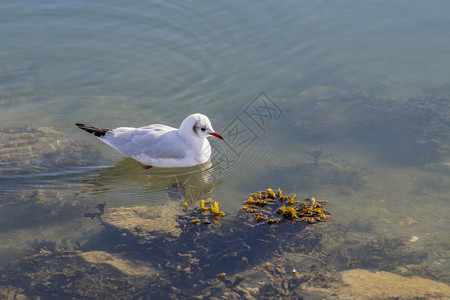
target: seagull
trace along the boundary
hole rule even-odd
[[[145,165],[145,168],[158,167],[168,168],[175,167],[188,167],[198,165],[209,161],[211,153],[211,147],[206,137],[213,136],[223,140],[223,137],[213,129],[210,121],[207,116],[199,113],[195,113],[185,118],[178,129],[170,126],[159,124],[153,124],[146,126],[137,128],[129,127],[121,127],[114,129],[106,129],[95,127],[80,123],[74,124],[81,129],[90,133],[103,142],[114,148],[120,153],[130,157]]]

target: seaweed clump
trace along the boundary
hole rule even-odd
[[[324,207],[327,202],[328,201],[322,200],[317,201],[314,197],[308,198],[301,202],[295,199],[297,195],[283,195],[282,191],[279,188],[275,193],[271,188],[265,189],[267,190],[251,194],[245,201],[245,206],[243,207],[243,211],[249,213],[253,213],[257,222],[260,223],[266,223],[269,225],[289,221],[294,223],[305,222],[309,224],[313,224],[317,222],[327,220],[330,216]]]
[[[246,278],[242,276],[236,275],[234,283],[231,279],[230,280],[226,273],[221,273],[217,275],[217,279],[222,282],[226,284],[224,285],[228,288],[232,288],[237,287],[240,283],[246,279]]]
[[[225,213],[219,209],[219,203],[216,201],[213,202],[210,198],[209,200],[201,200],[200,206],[195,208],[191,210],[191,217],[194,217],[191,221],[192,224],[198,224],[202,223],[207,225],[213,222],[215,225],[219,225],[219,220],[225,216]],[[185,209],[188,210],[188,205],[186,201],[184,204]]]

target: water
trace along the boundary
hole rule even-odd
[[[85,213],[93,213],[102,202],[109,207],[160,206],[165,203],[188,200],[194,204],[204,197],[217,201],[230,219],[236,214],[248,194],[268,187],[281,188],[288,193],[328,200],[332,219],[326,224],[337,224],[362,237],[399,239],[417,251],[429,252],[428,257],[411,262],[439,273],[423,276],[448,283],[450,244],[448,216],[449,210],[449,74],[450,22],[447,15],[450,4],[442,1],[368,1],[304,1],[241,3],[186,2],[179,4],[162,2],[144,3],[92,3],[85,1],[5,2],[0,4],[0,116],[1,141],[0,202],[0,263],[3,267],[14,259],[26,257],[49,244],[68,249],[91,250],[98,246],[89,246],[103,228],[98,219],[85,217]],[[225,142],[211,139],[214,152],[211,165],[177,170],[152,169],[144,171],[139,164],[118,154],[74,126],[77,121],[108,128],[163,123],[177,127],[188,113],[201,112],[209,116],[215,129],[225,137]],[[244,135],[235,141],[235,129],[244,130]],[[351,268],[339,260],[336,269]],[[264,115],[252,115],[259,106]],[[405,265],[401,260],[393,269]],[[264,103],[272,110],[261,108]]]

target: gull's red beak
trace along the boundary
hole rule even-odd
[[[209,134],[220,139],[224,140],[224,139],[221,135],[216,132],[211,133]]]

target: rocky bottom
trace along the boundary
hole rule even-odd
[[[162,207],[102,208],[97,216],[105,228],[79,249],[71,250],[54,247],[43,247],[39,253],[14,261],[0,270],[0,299],[68,299],[72,298],[95,299],[273,299],[450,299],[450,274],[444,260],[431,255],[428,250],[398,239],[358,233],[345,226],[330,221],[311,224],[305,223],[282,223],[271,226],[255,222],[254,216],[241,212],[234,216],[225,218],[218,224],[192,224],[183,212],[183,204],[170,203]]]

